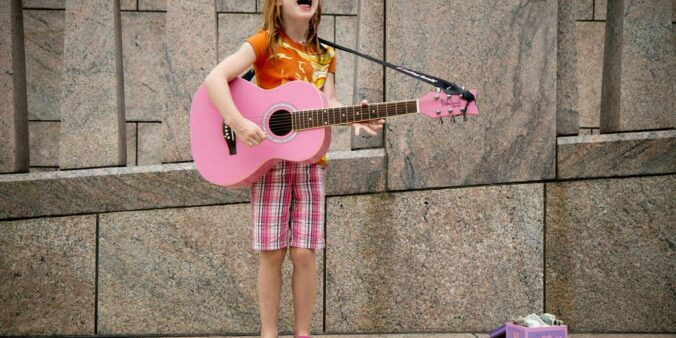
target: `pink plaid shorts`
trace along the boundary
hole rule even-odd
[[[282,249],[288,246],[313,249],[321,249],[325,247],[324,230],[324,204],[325,192],[324,181],[325,167],[317,164],[310,164],[282,161],[271,168],[267,173],[251,186],[252,224],[252,248],[257,251]]]

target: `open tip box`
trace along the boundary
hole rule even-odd
[[[506,324],[496,329],[489,333],[489,338],[563,338],[567,338],[567,325],[554,326],[531,328],[525,327],[511,323],[506,323]]]

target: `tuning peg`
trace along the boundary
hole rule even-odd
[[[442,125],[444,124],[443,118],[439,118],[439,124]]]
[[[465,123],[468,119],[467,120],[467,115],[465,114],[463,114],[463,120]]]
[[[456,123],[455,116],[452,116],[451,119],[452,119],[452,123]]]
[[[439,92],[440,94],[440,88],[437,87],[436,89],[436,93],[434,97],[436,101],[437,100],[440,98]]]

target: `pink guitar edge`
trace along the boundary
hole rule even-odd
[[[328,150],[330,143],[330,126],[376,118],[382,118],[409,113],[420,112],[433,118],[468,115],[478,115],[478,110],[474,101],[468,104],[457,95],[450,96],[443,93],[430,93],[417,100],[371,104],[367,107],[356,106],[335,108],[328,108],[328,102],[322,93],[309,83],[302,81],[293,81],[267,91],[241,78],[234,78],[229,84],[234,102],[244,117],[259,125],[268,137],[258,146],[250,147],[238,140],[237,135],[232,136],[224,127],[224,121],[222,116],[209,98],[206,87],[202,84],[193,97],[190,116],[190,130],[192,153],[198,172],[209,182],[230,188],[235,188],[250,185],[281,160],[311,163],[318,161]],[[476,96],[477,91],[470,90]]]

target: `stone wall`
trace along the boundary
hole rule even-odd
[[[177,155],[162,159],[163,144],[179,142],[175,136],[165,140],[168,93],[169,89],[165,74],[168,64],[165,35],[166,25],[166,0],[133,0],[120,2],[123,61],[127,156],[126,160],[127,166],[180,162],[186,155]],[[30,130],[39,129],[45,133],[30,133],[30,171],[59,170],[59,146],[62,102],[63,98],[60,84],[63,80],[64,72],[65,1],[28,1],[23,1],[27,56],[28,113]],[[243,1],[218,0],[216,4],[216,16],[218,27],[218,60],[222,59],[237,49],[261,24],[260,6],[255,0]],[[356,1],[337,1],[335,5],[329,4],[325,5],[321,37],[354,48],[356,41]],[[353,104],[354,57],[339,52],[340,63],[337,75],[339,99],[346,104]],[[350,134],[346,127],[334,127],[333,150],[350,150]],[[43,144],[51,144],[50,149],[44,149]]]
[[[562,317],[572,332],[631,333],[676,333],[675,260],[676,132],[671,125],[647,131],[638,123],[624,130],[601,134],[601,108],[605,36],[607,28],[605,0],[474,1],[470,7],[463,1],[323,0],[322,37],[379,57],[478,89],[479,117],[441,124],[416,115],[389,118],[384,134],[373,138],[351,136],[348,127],[334,127],[327,179],[326,250],[317,253],[319,272],[313,326],[315,334],[451,332],[485,333],[515,315],[546,311]],[[126,164],[84,165],[84,154],[65,166],[63,155],[82,151],[60,140],[88,132],[65,124],[64,106],[91,102],[95,91],[64,96],[64,83],[83,75],[101,78],[96,66],[79,71],[67,66],[74,55],[88,55],[95,66],[113,54],[94,53],[71,37],[76,31],[68,15],[87,17],[77,1],[23,0],[24,60],[13,43],[11,58],[3,54],[2,66],[25,63],[24,92],[15,72],[3,73],[3,88],[13,99],[27,98],[25,156],[30,162],[30,172],[7,164],[16,141],[5,141],[0,185],[0,335],[254,335],[259,327],[256,297],[257,254],[249,249],[249,190],[227,190],[202,180],[186,152],[185,105],[193,82],[239,46],[260,24],[261,0],[214,0],[189,2],[158,0],[116,0],[111,4],[119,8],[119,29],[112,15],[90,24],[109,39],[119,35],[122,61],[104,69],[123,81],[122,93],[104,102],[110,114],[119,114],[115,104],[123,103],[123,130],[112,120],[110,135],[123,135]],[[337,74],[339,99],[345,102],[415,99],[434,88],[340,51]],[[291,267],[286,261],[279,328],[288,334],[292,327],[293,314],[289,284]],[[20,129],[20,107],[2,114],[2,132]],[[4,17],[2,42],[18,36]],[[186,53],[186,46],[195,41],[201,53]],[[199,17],[200,30],[186,30]]]

